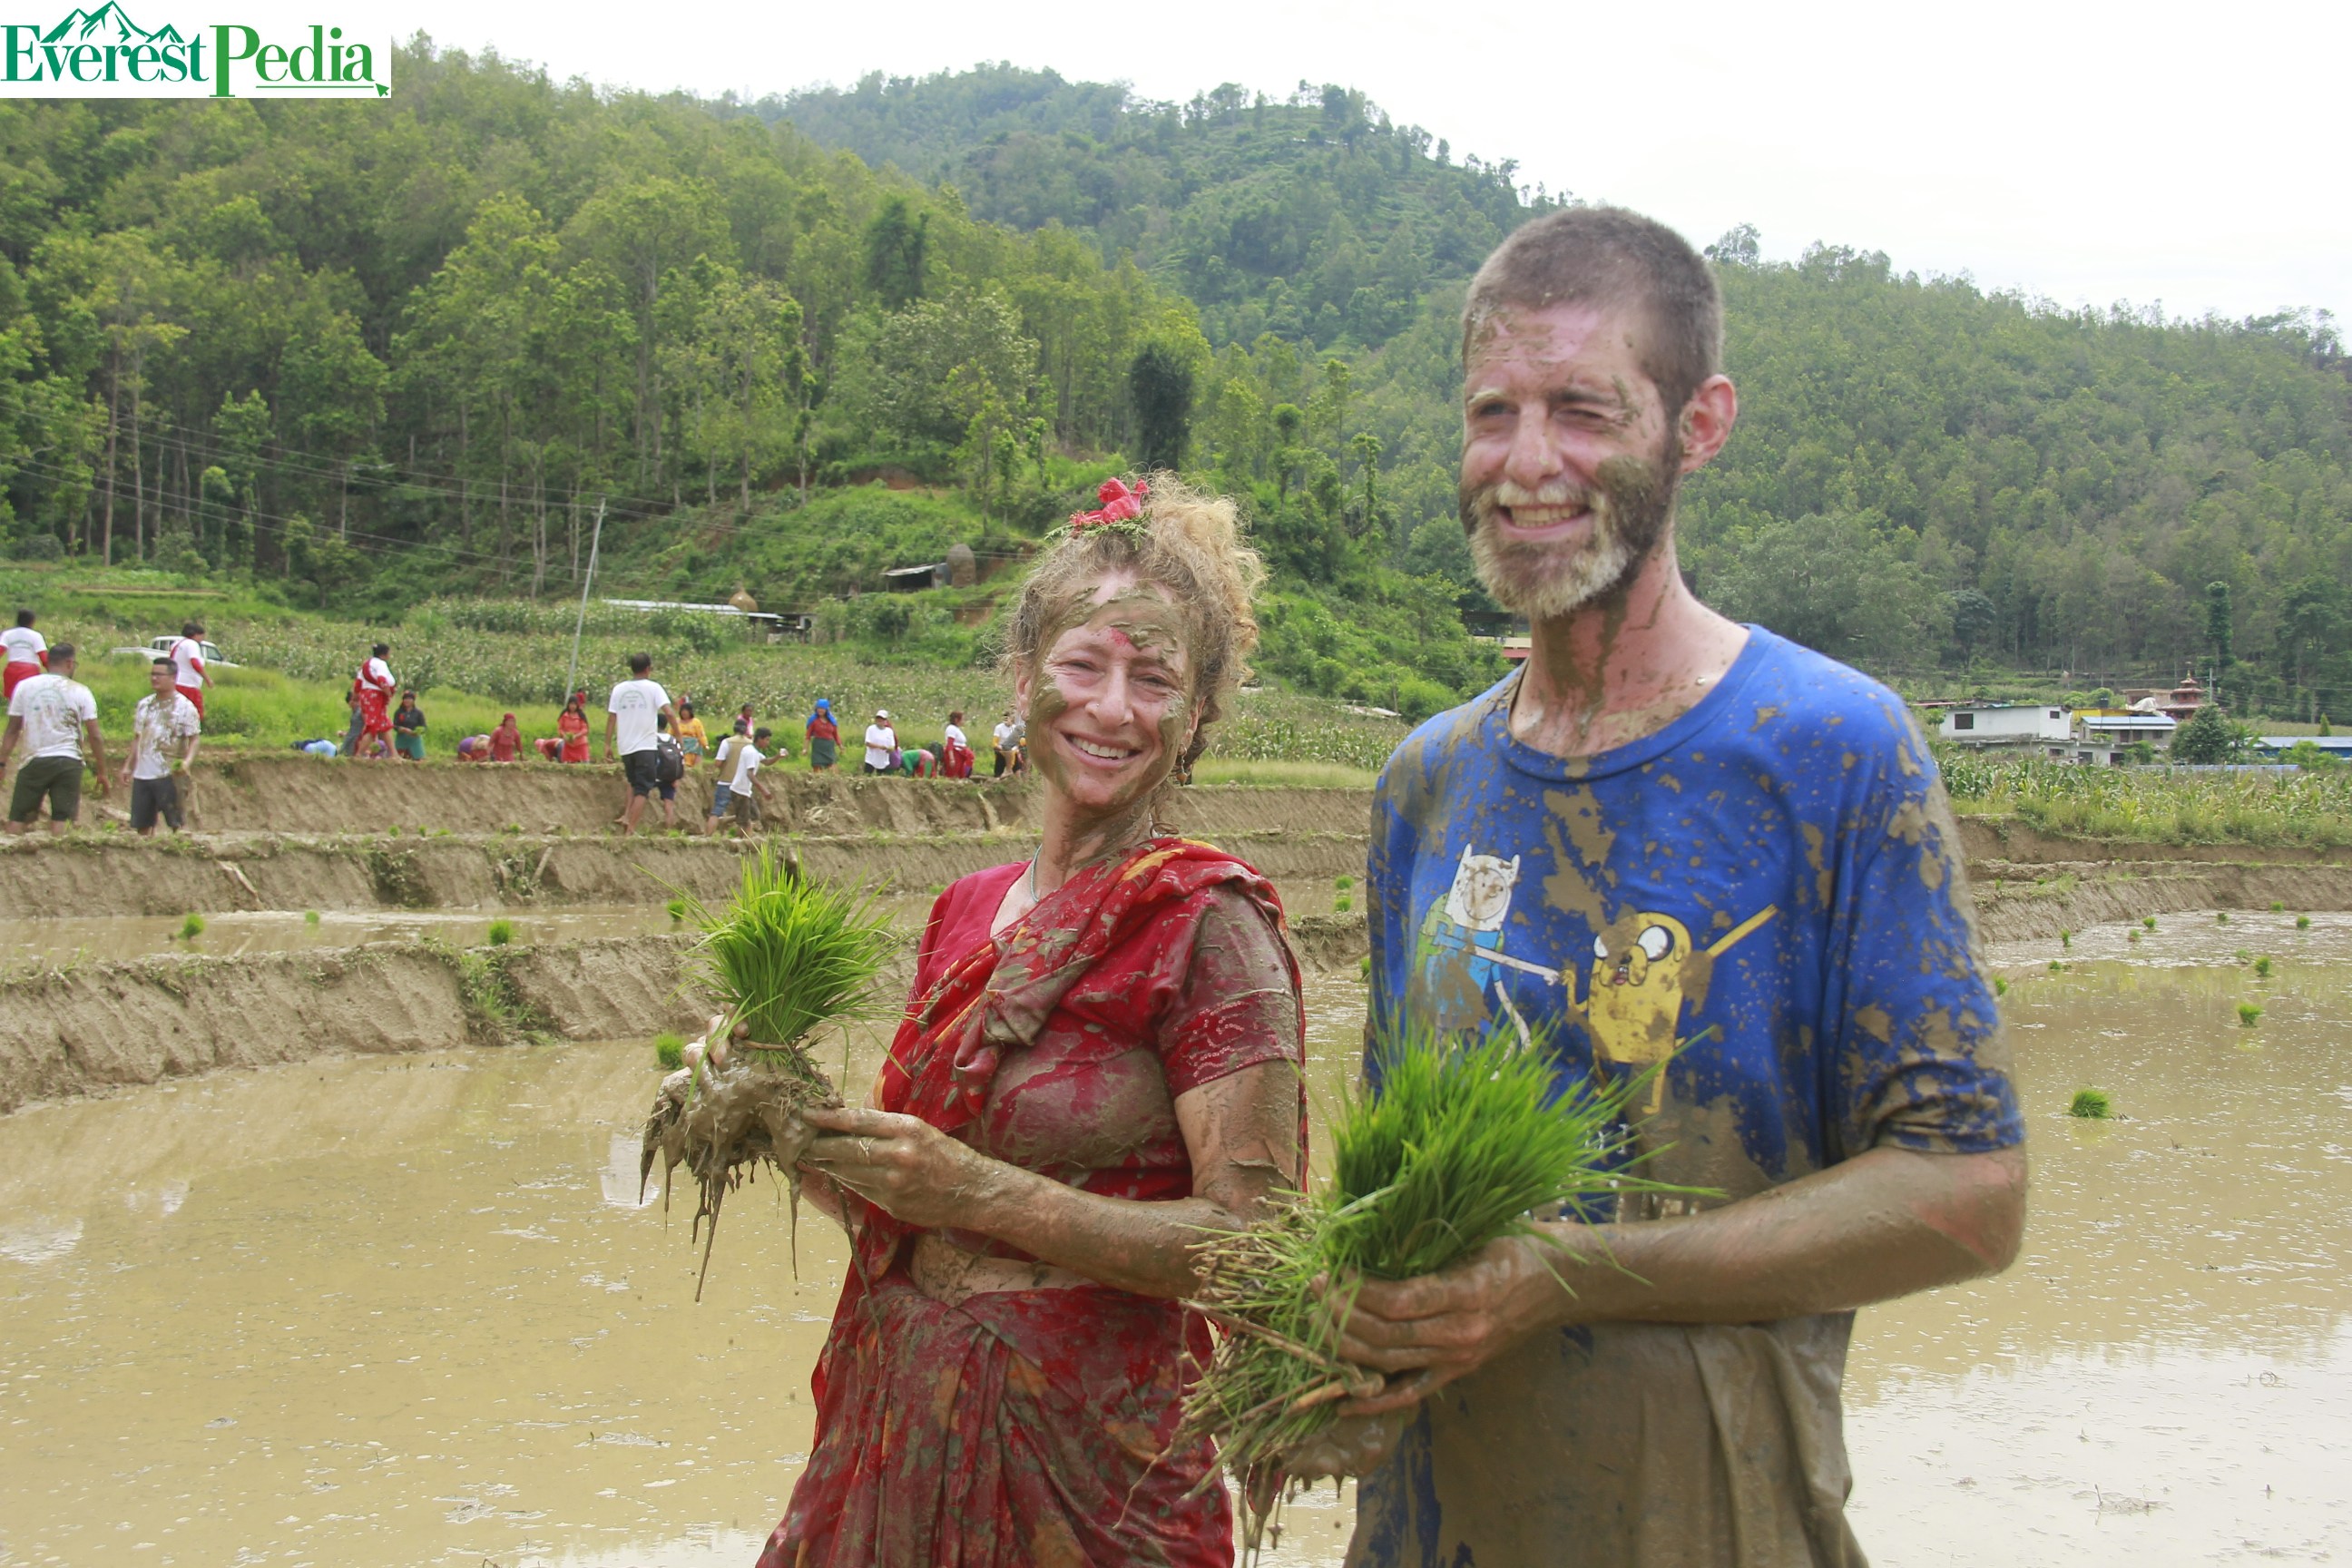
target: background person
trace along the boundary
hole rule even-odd
[[[814,707],[804,727],[804,737],[808,745],[811,771],[815,772],[831,772],[836,769],[839,743],[839,730],[832,712],[829,700],[822,697],[815,700]]]
[[[942,777],[965,778],[971,775],[975,756],[962,726],[963,715],[962,710],[952,710],[949,716],[939,757],[939,770]]]
[[[1022,742],[1026,730],[1016,713],[1009,709],[992,730],[993,777],[1003,778],[1009,767],[1018,772]]]
[[[184,828],[184,808],[179,784],[196,754],[202,717],[175,684],[176,670],[170,658],[158,658],[151,663],[151,691],[134,707],[127,771],[130,780],[130,826],[142,837],[151,837],[159,816],[175,835]]]
[[[961,878],[939,898],[921,938],[915,984],[870,1109],[814,1113],[826,1131],[803,1163],[820,1203],[849,1206],[856,1252],[814,1382],[818,1415],[811,1455],[761,1568],[986,1563],[1230,1564],[1230,1516],[1209,1444],[1169,1448],[1192,1366],[1209,1355],[1205,1326],[1180,1304],[1195,1289],[1192,1247],[1203,1227],[1233,1227],[1304,1174],[1303,1028],[1297,978],[1271,884],[1223,851],[1160,834],[1155,813],[1176,760],[1203,742],[1255,637],[1248,605],[1258,563],[1238,542],[1234,508],[1167,484],[1139,528],[1076,531],[1043,556],[1024,587],[1009,641],[1017,689],[1045,746],[1042,840],[1035,858]]]
[[[0,668],[0,698],[13,696],[17,684],[47,668],[47,652],[45,638],[35,628],[36,613],[30,608],[18,608],[13,626],[0,632],[0,651],[5,651],[5,668]]]
[[[181,695],[188,699],[201,720],[204,713],[204,693],[209,683],[203,649],[204,622],[192,618],[184,622],[180,637],[170,645],[166,654],[174,665],[174,683]]]
[[[648,797],[658,785],[658,721],[676,716],[667,691],[651,678],[651,655],[638,652],[628,658],[631,679],[614,685],[607,699],[606,762],[619,761],[629,794],[624,812],[616,823],[625,835],[634,833]]]
[[[403,691],[400,706],[393,715],[394,742],[398,754],[405,760],[423,761],[425,757],[425,734],[426,720],[416,701],[415,691]]]
[[[387,663],[388,645],[381,642],[373,645],[370,656],[360,668],[355,678],[354,688],[360,707],[361,734],[353,753],[373,760],[389,759],[394,753],[390,706],[398,685]]]
[[[516,715],[510,711],[503,714],[501,721],[489,735],[490,759],[493,763],[509,763],[519,760],[521,740]]]
[[[585,714],[587,693],[583,690],[575,690],[567,700],[557,721],[558,735],[561,742],[560,761],[566,763],[588,763],[591,760],[591,728]]]
[[[898,744],[887,710],[877,710],[864,736],[864,773],[868,775],[884,774],[897,772],[899,763]]]
[[[103,798],[110,789],[95,700],[88,689],[73,679],[76,666],[75,645],[61,642],[49,651],[48,670],[22,681],[8,700],[5,731],[0,733],[0,777],[22,741],[28,753],[15,780],[7,832],[20,835],[30,828],[47,800],[52,832],[62,833],[72,826],[79,813],[85,750],[99,795]]]
[[[709,742],[706,728],[697,715],[694,703],[681,700],[677,705],[678,721],[673,729],[683,753],[685,765],[689,770],[695,769],[709,753]]]
[[[704,836],[714,834],[727,815],[730,803],[736,755],[740,749],[750,742],[743,720],[734,720],[731,732],[721,740],[714,754],[713,796],[703,827]]]
[[[760,773],[767,757],[763,749],[772,737],[772,731],[762,726],[735,747],[731,757],[732,773],[730,788],[730,810],[732,826],[740,837],[748,837],[761,829],[763,808],[771,800]]]

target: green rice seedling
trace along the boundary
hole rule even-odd
[[[658,1067],[666,1071],[676,1071],[684,1066],[683,1053],[685,1043],[683,1037],[675,1032],[664,1031],[655,1037],[654,1043]]]
[[[177,934],[181,940],[192,942],[203,933],[206,927],[206,922],[202,915],[190,911],[184,917]]]
[[[2271,912],[2283,912],[2284,907],[2283,901],[2274,900],[2270,903],[2269,908]]]
[[[2252,961],[2252,955],[2248,950],[2241,949],[2234,952],[2233,956],[2235,961],[2242,964],[2247,963]]]
[[[1335,878],[1335,889],[1340,892],[1346,892],[1351,889],[1354,884],[1354,879],[1351,875],[1342,874]]]
[[[2253,969],[2258,977],[2267,979],[2272,972],[2273,960],[2269,956],[2265,955],[2255,958],[2253,962]]]
[[[2067,1113],[2074,1118],[2091,1120],[2106,1120],[2112,1116],[2112,1107],[2109,1096],[2102,1090],[2093,1088],[2084,1088],[2075,1091]]]
[[[2049,962],[2048,966],[2049,971],[2053,973],[2062,972],[2064,968],[2063,962],[2053,959]]]
[[[666,1078],[646,1125],[641,1154],[641,1189],[657,1155],[665,1163],[665,1203],[671,1172],[683,1163],[698,1184],[699,1199],[693,1227],[705,1245],[696,1297],[698,1300],[724,1197],[766,1165],[787,1182],[796,1229],[799,1158],[816,1133],[802,1120],[803,1108],[842,1103],[805,1042],[819,1027],[872,1015],[877,1004],[875,982],[896,945],[887,915],[871,901],[803,878],[796,857],[764,844],[743,862],[735,896],[719,910],[688,896],[686,921],[701,934],[688,960],[688,979],[718,1000],[720,1011],[706,1041],[682,1048],[684,1066]]]
[[[688,912],[688,900],[683,898],[673,898],[667,901],[665,908],[673,921],[684,921]]]
[[[2229,915],[2227,911],[2217,911],[2217,924],[2226,925],[2229,921]]]
[[[1187,1399],[1177,1445],[1208,1435],[1244,1496],[1244,1537],[1252,1554],[1280,1503],[1288,1458],[1330,1426],[1339,1400],[1378,1392],[1381,1375],[1339,1361],[1332,1306],[1318,1281],[1341,1297],[1363,1278],[1405,1279],[1437,1271],[1498,1237],[1536,1234],[1531,1216],[1637,1191],[1674,1191],[1633,1171],[1630,1107],[1648,1091],[1663,1063],[1623,1081],[1558,1089],[1549,1042],[1494,1035],[1475,1044],[1385,1026],[1373,1045],[1376,1093],[1346,1099],[1331,1125],[1332,1176],[1323,1192],[1282,1203],[1270,1216],[1237,1232],[1213,1232],[1196,1247],[1196,1307],[1222,1328],[1219,1348]]]
[[[2241,1027],[2253,1028],[2264,1011],[2261,1005],[2248,1002],[2240,1002],[2235,1008]]]
[[[401,836],[401,827],[397,825],[389,825],[387,828],[388,837],[396,838]]]
[[[2298,914],[2295,923],[2297,931],[2305,931],[2311,928],[2312,922],[2310,917],[2306,914]]]
[[[1349,894],[1341,893],[1336,896],[1334,901],[1334,911],[1340,913],[1351,912],[1352,908],[1352,899]]]
[[[2142,936],[2141,931],[2136,927],[2127,931],[2126,934],[2128,942],[2136,943],[2141,940]]]
[[[2153,931],[2157,929],[2158,922],[2156,917],[2151,915],[2143,917],[2142,922],[2143,928],[2148,931]]]
[[[320,923],[321,917],[320,912],[316,910],[305,910],[303,918],[306,924],[314,926]]]
[[[2003,978],[1995,975],[1992,983],[1996,996],[2006,996],[2010,988],[2007,981]]]
[[[511,921],[504,918],[498,918],[490,921],[487,929],[487,941],[490,946],[503,946],[510,944],[514,941],[515,931]]]
[[[2071,950],[2072,933],[2070,930],[2063,930],[2060,933],[2063,948]]]

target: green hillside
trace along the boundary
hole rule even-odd
[[[1271,101],[1225,87],[1176,106],[1009,67],[741,104],[595,90],[417,42],[402,52],[399,92],[383,102],[0,102],[0,537],[16,557],[126,562],[340,616],[386,621],[436,596],[573,597],[601,506],[600,583],[614,595],[715,600],[742,586],[769,606],[820,609],[824,632],[877,664],[979,666],[993,653],[992,620],[1025,552],[1108,474],[1175,464],[1240,496],[1276,572],[1261,671],[1295,690],[1423,714],[1491,680],[1501,666],[1462,620],[1483,605],[1454,516],[1454,315],[1462,281],[1496,238],[1553,201],[1335,86]],[[1797,266],[1760,265],[1751,233],[1718,241],[1743,426],[1687,498],[1685,563],[1708,598],[1848,658],[1926,682],[2125,684],[2219,658],[2232,706],[2352,712],[2352,438],[2342,344],[2325,317],[2170,324],[2128,312],[2078,314],[1895,271],[1883,256],[1816,247]],[[880,602],[881,573],[963,542],[982,563],[980,586]]]

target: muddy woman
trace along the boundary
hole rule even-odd
[[[807,1468],[761,1561],[763,1568],[1230,1563],[1231,1518],[1208,1450],[1168,1451],[1191,1365],[1209,1352],[1204,1325],[1178,1303],[1195,1288],[1189,1247],[1203,1227],[1242,1225],[1265,1196],[1300,1182],[1304,1163],[1303,1023],[1297,977],[1272,886],[1236,858],[1163,833],[1158,814],[1174,769],[1198,755],[1255,640],[1250,599],[1262,570],[1238,539],[1234,505],[1156,477],[1145,491],[1112,483],[1033,571],[1013,617],[1008,658],[1043,793],[1043,839],[1034,859],[965,877],[939,898],[922,938],[911,1000],[867,1109],[810,1113],[825,1131],[803,1163],[813,1197],[837,1209],[853,1240],[853,1266],[814,1379],[818,1427]]]

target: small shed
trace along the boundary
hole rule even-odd
[[[887,590],[895,593],[910,593],[950,585],[950,569],[947,562],[941,562],[886,569],[883,574]]]
[[[2062,705],[2020,705],[2005,703],[1958,704],[1945,712],[1938,729],[1941,740],[1972,747],[2031,748],[2055,756],[2063,754],[2059,749],[2071,740],[2070,710]]]

